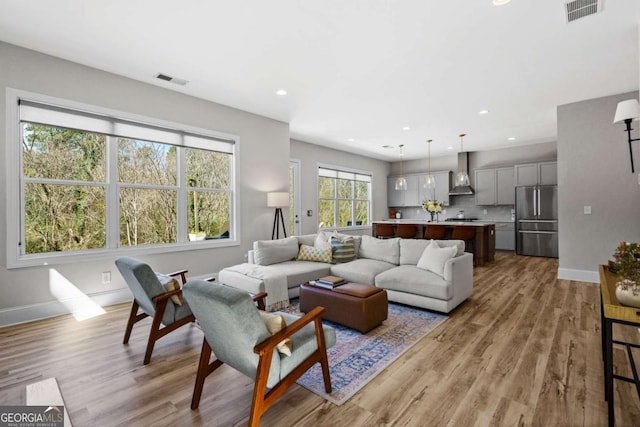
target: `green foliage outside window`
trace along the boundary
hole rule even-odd
[[[109,185],[116,185],[107,181],[109,137],[101,134],[27,123],[22,123],[22,166],[24,205],[24,254],[30,254],[107,248],[107,206]],[[186,212],[189,231],[204,232],[207,238],[229,237],[230,222],[232,154],[183,147],[186,167],[186,183],[180,186],[178,174],[179,148],[167,144],[114,137],[116,141],[117,182],[120,246],[176,243],[178,238],[178,193],[185,190],[188,203]]]

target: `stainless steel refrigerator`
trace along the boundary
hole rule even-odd
[[[558,258],[557,186],[553,185],[530,186],[516,187],[516,204],[517,254],[524,255]]]

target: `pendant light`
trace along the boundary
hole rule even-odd
[[[468,186],[470,185],[469,176],[466,170],[462,169],[460,170],[459,170],[456,176],[455,182],[455,186],[457,187],[462,186]],[[460,144],[461,146],[460,153],[464,153],[463,146],[463,137],[467,134],[461,133],[459,136],[461,140]]]
[[[402,145],[399,145],[400,151],[400,176],[396,179],[395,186],[395,190],[398,190],[403,191],[407,190],[407,182],[403,175],[403,149],[404,145],[400,144]]]
[[[433,192],[431,191],[435,189],[436,184],[434,176],[431,175],[430,151],[430,145],[432,141],[430,138],[428,141],[427,139],[428,153],[428,172],[426,176],[423,184],[423,188],[427,190],[429,190],[429,196],[434,200],[435,196],[431,194]]]

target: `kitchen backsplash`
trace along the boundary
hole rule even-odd
[[[439,220],[442,221],[447,218],[452,218],[456,217],[460,210],[463,210],[465,217],[474,217],[480,220],[510,221],[514,219],[515,210],[513,205],[494,206],[477,206],[475,203],[475,195],[467,196],[450,196],[450,206],[443,207],[444,211],[439,216]],[[401,211],[401,215],[403,219],[417,219],[426,220],[430,219],[430,215],[419,207],[395,208]]]

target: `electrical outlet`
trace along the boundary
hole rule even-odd
[[[483,212],[484,215],[487,215],[487,209],[484,209]]]
[[[590,215],[592,213],[591,206],[584,206],[583,211],[585,215]]]
[[[104,271],[106,272],[102,272],[102,284],[107,284],[111,282],[111,272],[109,271]]]

